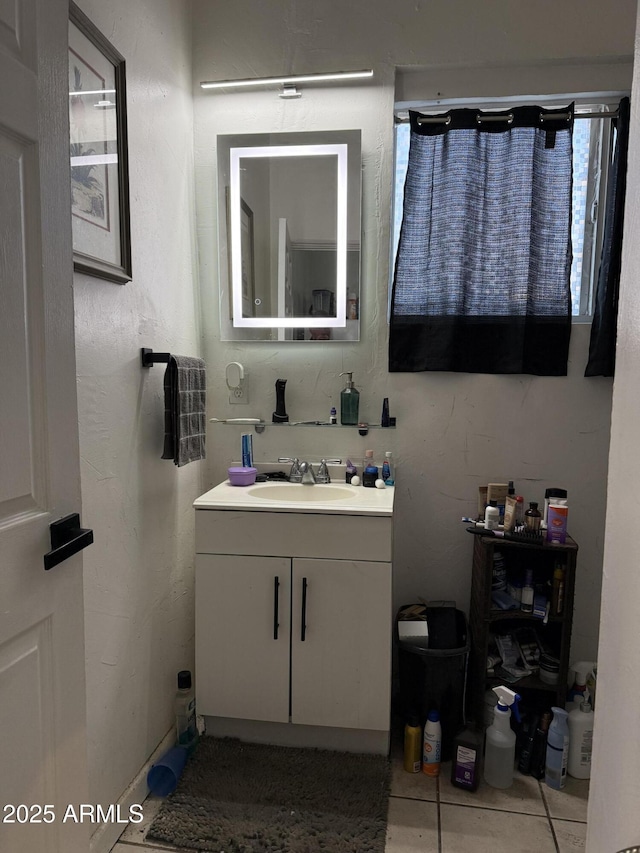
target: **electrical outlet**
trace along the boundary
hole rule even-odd
[[[230,389],[229,402],[234,405],[244,405],[248,404],[248,391],[246,383],[243,379],[239,386],[234,388]]]

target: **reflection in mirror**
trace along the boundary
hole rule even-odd
[[[218,198],[221,340],[359,340],[360,283],[360,198],[361,194],[360,131],[332,131],[328,132],[229,135],[218,137]]]

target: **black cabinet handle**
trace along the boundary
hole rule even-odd
[[[307,579],[305,576],[302,580],[302,602],[301,625],[301,641],[305,641],[306,635],[306,617],[307,595]]]
[[[273,625],[274,633],[273,637],[275,641],[278,639],[279,617],[279,586],[280,584],[279,579],[276,575],[274,578],[274,621]]]
[[[49,570],[94,542],[93,529],[83,529],[80,525],[80,516],[76,513],[62,518],[50,524],[51,551],[44,555],[44,570]]]

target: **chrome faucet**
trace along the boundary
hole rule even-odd
[[[316,476],[316,482],[320,484],[326,484],[331,482],[331,480],[327,465],[326,459],[322,459]]]
[[[307,484],[312,485],[317,482],[316,477],[312,464],[306,461],[302,461],[299,466],[299,470],[302,476],[301,480],[302,484]]]
[[[293,483],[302,483],[302,475],[301,466],[298,457],[291,459],[284,459],[280,458],[279,461],[291,461],[292,463],[289,475],[289,481]]]

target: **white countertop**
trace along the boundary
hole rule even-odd
[[[360,486],[354,487],[336,479],[329,484],[302,485],[284,482],[257,483],[252,486],[232,486],[228,480],[218,485],[195,500],[193,506],[198,510],[243,510],[260,512],[334,514],[377,516],[393,516],[394,486],[379,489]],[[339,488],[345,490],[345,498],[327,500],[331,490]],[[285,499],[270,499],[257,496],[261,493],[266,494],[271,488],[279,490],[275,493],[280,497],[286,495]],[[290,491],[291,499],[287,498]]]

